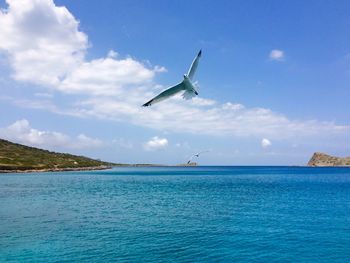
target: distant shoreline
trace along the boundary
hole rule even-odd
[[[117,167],[145,167],[143,168],[152,167],[203,167],[199,165],[195,166],[187,165],[171,165],[149,164],[118,164],[120,165],[104,166],[83,167],[55,168],[33,169],[24,169],[26,170],[14,169],[0,170],[0,174],[15,173],[35,173],[50,172],[83,171],[106,170],[111,169]],[[349,166],[319,166],[297,165],[287,165],[283,166],[279,165],[262,165],[264,166],[258,165],[204,165],[204,167],[217,167],[217,166],[222,167],[283,167],[304,168],[308,168],[312,169],[317,168],[350,168]]]
[[[53,172],[72,171],[84,171],[101,170],[105,170],[110,169],[114,166],[95,166],[91,167],[77,167],[57,168],[53,168],[33,169],[23,169],[25,170],[18,169],[14,169],[0,170],[0,173],[24,173],[43,172]]]
[[[172,165],[152,164],[115,164],[117,165],[106,166],[106,165],[87,167],[75,167],[57,168],[53,168],[31,169],[18,169],[14,167],[13,169],[6,169],[0,170],[0,174],[3,173],[27,173],[48,172],[55,172],[76,171],[85,171],[102,170],[106,170],[111,169],[115,167],[195,167],[197,166],[183,164],[185,165]]]

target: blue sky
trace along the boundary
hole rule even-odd
[[[1,1],[0,28],[0,111],[0,137],[25,144],[52,150],[81,154],[114,162],[175,164],[184,162],[194,152],[210,149],[198,160],[200,164],[251,165],[274,165],[305,164],[314,151],[323,151],[339,156],[350,155],[350,120],[348,108],[350,69],[349,1],[216,1],[57,1],[32,1]],[[204,52],[196,76],[200,86],[200,96],[192,101],[183,101],[179,96],[146,109],[139,106],[164,88],[180,81],[200,47]]]

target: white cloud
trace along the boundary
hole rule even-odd
[[[7,0],[8,8],[0,11],[0,49],[7,53],[10,63],[14,71],[13,77],[18,80],[25,81],[29,81],[37,84],[50,85],[57,85],[64,76],[82,62],[88,43],[86,35],[78,30],[79,23],[65,7],[56,7],[52,0],[38,0],[34,1],[22,0]]]
[[[4,128],[0,128],[0,136],[5,139],[15,142],[27,145],[46,148],[57,147],[65,148],[78,149],[94,148],[103,146],[103,142],[98,139],[91,138],[83,134],[78,135],[76,138],[71,138],[70,136],[63,134],[59,132],[51,131],[42,131],[32,128],[28,120],[24,119],[17,121],[10,125]]]
[[[227,110],[231,110],[236,111],[241,110],[245,108],[242,104],[239,104],[227,102],[228,103],[226,103],[222,105],[222,109]]]
[[[166,72],[167,72],[167,69],[165,67],[156,65],[154,68],[155,73],[156,72],[161,72],[159,73]]]
[[[246,108],[243,104],[229,103],[220,104],[216,102],[214,106],[208,106],[206,107],[194,105],[178,97],[170,99],[166,102],[157,104],[149,108],[144,108],[140,106],[145,101],[145,96],[152,97],[152,93],[148,92],[144,89],[130,89],[129,91],[121,89],[126,96],[101,97],[91,98],[83,100],[71,107],[62,109],[54,104],[46,100],[30,100],[16,99],[5,97],[0,99],[11,102],[18,106],[46,110],[50,111],[54,113],[78,117],[86,117],[104,119],[115,121],[131,123],[138,126],[145,127],[168,132],[187,133],[206,135],[228,135],[242,137],[252,136],[255,137],[273,137],[277,139],[296,137],[309,137],[328,136],[346,134],[350,132],[350,126],[338,125],[332,122],[323,122],[315,120],[291,120],[283,115],[264,108]]]
[[[87,61],[84,56],[88,45],[88,38],[83,32],[79,31],[79,23],[65,7],[57,7],[52,0],[20,0],[16,1],[8,0],[8,8],[0,11],[0,50],[6,53],[10,64],[13,70],[13,76],[16,80],[25,81],[56,89],[68,93],[82,93],[92,95],[103,95],[118,94],[121,86],[126,87],[134,85],[142,85],[149,84],[157,72],[165,72],[166,68],[158,66],[148,68],[133,58],[117,59],[118,53],[113,50],[109,51],[107,57]]]
[[[156,136],[152,138],[151,138],[148,142],[144,143],[144,149],[148,151],[153,151],[163,149],[167,147],[168,145],[168,140],[165,138],[160,138]]]
[[[284,58],[284,51],[276,49],[275,49],[270,52],[269,57],[271,60],[282,61]]]
[[[110,50],[107,55],[107,57],[114,58],[115,58],[119,55],[118,52],[114,51],[115,50]]]
[[[216,102],[215,100],[200,98],[202,97],[196,97],[191,100],[192,105],[199,106],[211,106],[217,103]]]
[[[263,148],[267,148],[271,146],[272,144],[270,140],[265,138],[263,138],[261,142],[262,149]]]
[[[145,99],[142,91],[132,90],[129,97],[125,96],[113,98],[100,98],[88,99],[80,103],[80,113],[84,108],[84,114],[94,117],[127,122],[140,126],[171,132],[213,135],[256,136],[283,138],[295,136],[311,136],[323,134],[338,134],[345,133],[350,131],[350,126],[345,126],[337,125],[331,122],[321,122],[313,120],[306,121],[292,120],[283,115],[264,108],[247,108],[240,104],[228,103],[207,107],[205,108],[193,105],[179,98],[173,98],[165,102],[157,104],[149,108],[144,108],[140,107]]]
[[[63,81],[56,87],[61,91],[68,93],[80,93],[92,95],[121,95],[121,89],[125,89],[151,83],[154,77],[155,73],[153,70],[148,69],[139,62],[130,58],[122,59],[116,59],[109,57],[106,58],[98,59],[83,63],[71,71]]]
[[[140,106],[160,91],[154,80],[156,73],[166,71],[165,67],[146,65],[131,57],[120,58],[116,51],[111,50],[106,57],[94,59],[90,61],[86,60],[85,53],[88,46],[87,36],[79,30],[79,23],[65,7],[58,7],[50,0],[19,0],[17,1],[8,1],[8,9],[0,11],[0,49],[7,54],[15,79],[40,84],[51,89],[55,89],[64,93],[69,97],[65,106],[53,104],[54,98],[36,96],[36,100],[3,98],[22,107],[26,107],[47,110],[57,113],[80,117],[91,117],[131,123],[135,125],[163,131],[212,135],[246,136],[283,138],[295,136],[304,136],[327,135],[345,133],[350,132],[350,127],[315,120],[292,120],[281,114],[265,108],[248,108],[241,104],[232,102],[222,103],[201,97],[190,101],[184,101],[180,95],[146,109]],[[280,60],[284,59],[284,52],[280,50],[271,50],[270,59]],[[73,101],[76,97],[69,94],[82,94],[80,101]]]

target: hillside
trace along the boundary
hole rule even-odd
[[[72,155],[70,154],[53,152],[10,142],[6,140],[0,139],[0,172],[11,171],[26,171],[39,170],[43,171],[78,170],[101,169],[109,168],[110,163],[100,161],[81,156]]]
[[[344,158],[332,156],[323,153],[317,152],[315,153],[314,153],[312,157],[309,161],[308,164],[308,166],[350,166],[350,157],[346,157]]]

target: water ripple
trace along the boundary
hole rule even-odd
[[[331,262],[350,262],[350,169],[319,169],[280,167],[199,167],[181,168],[162,167],[158,168],[121,168],[105,171],[1,175],[0,188],[0,261],[69,262],[229,262],[249,261],[262,262],[318,261]]]

